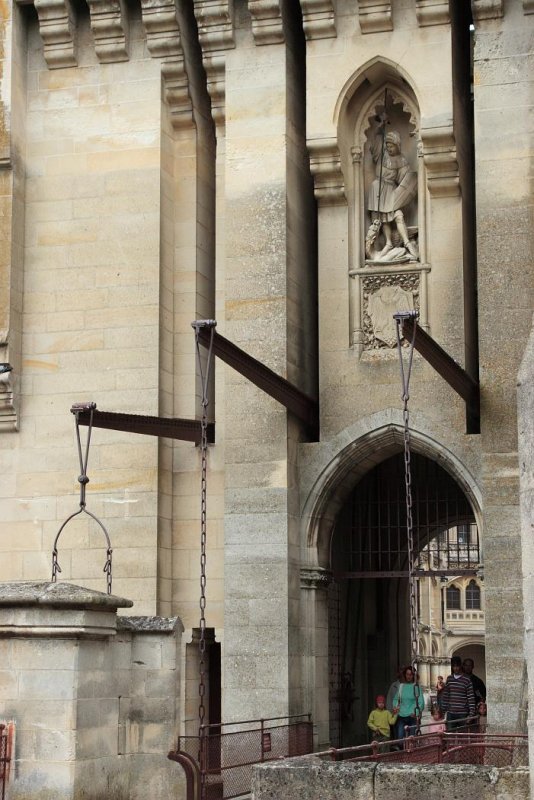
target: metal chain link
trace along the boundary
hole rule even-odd
[[[207,787],[206,741],[204,737],[204,730],[206,710],[205,704],[206,686],[206,572],[207,528],[207,470],[208,438],[208,414],[210,379],[211,366],[213,353],[213,342],[216,324],[215,320],[199,320],[192,323],[195,333],[196,354],[201,385],[201,405],[202,409],[201,424],[201,501],[200,524],[200,597],[199,646],[199,749],[200,783],[200,800],[205,800]],[[205,372],[203,370],[200,348],[200,328],[210,328],[210,341],[206,363]]]
[[[93,413],[97,407],[95,402],[73,404],[71,411],[75,417],[75,426],[80,467],[80,473],[78,480],[80,487],[80,493],[79,510],[67,518],[60,528],[54,542],[52,556],[52,582],[56,582],[58,573],[62,572],[58,558],[58,540],[65,526],[75,517],[82,513],[88,514],[100,526],[105,536],[107,545],[106,554],[106,560],[103,571],[106,575],[107,594],[112,594],[112,548],[108,533],[102,522],[91,512],[86,507],[86,488],[89,481],[87,470],[93,422]],[[82,411],[90,411],[90,416],[85,449],[85,453],[82,452],[79,417]]]
[[[410,420],[409,411],[409,388],[413,359],[416,329],[417,312],[403,312],[394,314],[396,324],[397,346],[399,358],[402,389],[403,411],[403,429],[405,480],[406,518],[409,592],[410,628],[410,640],[411,662],[414,673],[414,684],[417,680],[417,668],[419,644],[417,596],[418,585],[415,573],[415,559],[413,529],[413,509],[411,466]],[[407,364],[405,369],[402,344],[402,321],[414,318],[413,335],[409,346]],[[419,694],[416,694],[416,714],[419,721],[421,714],[419,703]]]

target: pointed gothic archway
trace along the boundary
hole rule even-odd
[[[366,721],[374,695],[386,692],[399,663],[409,658],[407,580],[402,442],[401,425],[389,424],[350,443],[323,470],[305,507],[308,563],[314,558],[317,572],[330,578],[329,590],[313,592],[314,610],[310,616],[311,593],[307,593],[308,621],[315,620],[316,630],[310,631],[314,661],[314,707],[321,742],[336,744],[354,744],[366,739]],[[477,544],[477,532],[480,528],[480,494],[467,469],[451,452],[423,434],[413,431],[414,468],[417,549],[427,561],[421,568],[440,568],[445,575],[463,569],[474,573],[480,559]],[[456,560],[451,556],[457,526],[469,526],[473,531],[473,544],[460,552],[456,543]],[[441,602],[440,576],[435,576],[437,603]],[[429,686],[433,676],[430,656],[425,680]],[[441,622],[442,613],[439,607],[432,613]],[[428,653],[432,653],[432,637],[428,637]]]

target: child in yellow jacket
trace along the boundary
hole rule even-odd
[[[385,704],[386,700],[383,695],[376,696],[376,707],[370,713],[367,724],[371,732],[371,737],[373,741],[386,741],[390,739],[390,726],[395,724],[397,718],[397,714],[393,714],[386,709]]]

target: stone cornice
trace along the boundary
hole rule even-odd
[[[504,7],[503,0],[471,0],[472,12],[474,21],[502,17],[504,12]]]
[[[87,0],[90,13],[91,28],[94,38],[96,54],[100,62],[104,63],[128,60],[127,24],[125,7],[121,6],[120,0]]]
[[[442,24],[447,24],[450,22],[449,7],[449,0],[416,0],[416,13],[419,26],[428,26]]]
[[[320,567],[301,567],[300,574],[300,582],[301,588],[310,590],[327,589],[332,580],[332,574],[330,571]]]
[[[75,55],[75,22],[70,0],[34,0],[39,22],[39,31],[43,41],[44,57],[50,69],[77,66],[77,61]]]
[[[339,205],[346,204],[345,186],[337,138],[326,138],[307,141],[310,160],[310,167],[314,180],[314,188],[315,196],[319,205]]]
[[[366,34],[393,30],[393,24],[391,10],[391,0],[359,0],[358,6],[359,12],[359,20],[362,33]]]
[[[420,132],[423,149],[423,158],[427,174],[427,184],[430,195],[434,197],[454,196],[460,193],[459,175],[455,140],[452,125],[428,127],[422,126]]]
[[[265,45],[279,43],[284,41],[283,21],[280,4],[280,0],[248,0],[248,6],[252,19],[252,28],[254,39],[257,45]]]
[[[304,32],[307,39],[331,38],[336,36],[335,12],[332,0],[300,0],[302,11]]]

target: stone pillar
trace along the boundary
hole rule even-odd
[[[48,798],[52,795],[59,800],[73,798],[77,789],[82,789],[78,778],[90,766],[105,766],[110,790],[121,792],[117,760],[117,720],[122,673],[117,671],[115,682],[108,681],[112,674],[111,652],[105,645],[116,633],[116,609],[132,606],[131,601],[63,583],[56,584],[23,582],[0,584],[0,648],[2,669],[7,678],[7,689],[0,694],[0,716],[16,722],[16,753],[9,792],[10,800]],[[86,789],[97,779],[91,774]]]
[[[529,333],[530,317],[528,310],[534,308],[534,291],[531,272],[532,257],[531,224],[532,198],[528,175],[532,171],[530,112],[533,78],[529,54],[534,27],[534,17],[524,14],[520,3],[492,4],[473,3],[475,30],[474,71],[478,283],[481,396],[482,400],[481,431],[484,527],[483,532],[485,585],[486,653],[489,723],[494,726],[516,729],[523,668],[523,622],[516,408],[516,376]]]
[[[180,627],[179,620],[148,617],[117,618],[117,609],[131,607],[132,601],[68,584],[22,582],[0,584],[0,658],[2,685],[0,696],[0,719],[13,720],[16,728],[15,757],[8,787],[9,800],[71,800],[75,798],[129,800],[148,796],[153,800],[175,795],[183,778],[180,770],[165,757],[174,744],[177,731]]]
[[[307,187],[303,126],[304,84],[294,52],[295,16],[292,3],[252,3],[236,15],[236,49],[226,53],[225,240],[225,335],[267,366],[310,392],[306,384],[316,372],[309,358],[314,294],[306,289],[311,274],[306,231],[314,217],[305,206],[306,197],[312,202],[311,185]],[[284,408],[231,369],[225,373],[227,405],[225,420],[225,561],[224,720],[229,721],[287,714],[291,710],[299,711],[291,687],[299,684],[297,647],[299,598],[298,549],[298,516],[295,427]],[[311,316],[302,319],[307,308]]]
[[[301,651],[302,655],[303,709],[312,713],[317,738],[316,745],[321,749],[329,745],[329,741],[328,628],[328,589],[331,579],[331,572],[318,567],[302,567],[301,572],[301,594],[302,610]]]

